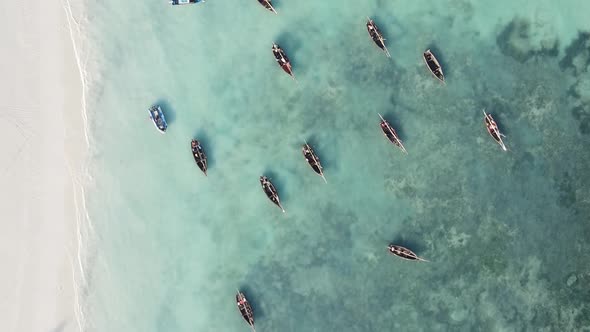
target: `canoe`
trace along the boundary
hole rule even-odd
[[[423,54],[423,58],[429,70],[432,74],[432,75],[443,83],[445,83],[445,80],[442,68],[439,62],[435,56],[430,49],[427,49]]]
[[[304,157],[314,172],[323,178],[323,179],[327,184],[327,181],[324,176],[323,172],[323,168],[321,165],[319,157],[316,154],[312,147],[306,142],[303,146],[302,149],[302,153]]]
[[[284,213],[285,211],[281,204],[278,193],[276,189],[270,180],[265,176],[261,176],[260,179],[260,183],[264,192],[270,201],[272,202],[279,207],[282,211]]]
[[[413,261],[422,261],[426,262],[428,261],[424,259],[419,257],[412,251],[402,246],[391,244],[389,246],[388,244],[388,249],[389,253],[403,259]]]
[[[284,51],[278,44],[274,43],[273,42],[272,50],[273,54],[278,65],[288,74],[293,78],[294,78],[294,74],[293,73],[291,64],[289,59]]]
[[[366,24],[367,30],[369,35],[375,44],[383,51],[384,51],[387,57],[390,57],[390,54],[388,50],[385,45],[385,39],[380,31],[377,26],[372,19],[368,18],[367,17],[368,20]]]
[[[195,139],[194,138],[191,142],[191,148],[193,156],[195,161],[198,166],[207,177],[207,158],[205,153],[199,141]]]
[[[401,140],[397,134],[394,128],[390,125],[388,121],[385,120],[381,114],[379,114],[379,115],[381,119],[380,126],[385,137],[393,144],[400,148],[403,152],[407,154],[407,152]]]

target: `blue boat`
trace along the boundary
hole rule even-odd
[[[171,0],[170,3],[170,4],[175,5],[181,5],[194,4],[198,3],[205,2],[205,0]]]
[[[159,131],[163,134],[166,132],[167,128],[167,123],[165,119],[164,114],[162,110],[159,105],[153,105],[149,110],[149,114],[150,118],[158,130]]]

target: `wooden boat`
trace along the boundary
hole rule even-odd
[[[167,122],[166,122],[164,114],[162,110],[159,105],[154,105],[148,110],[150,119],[151,119],[157,129],[163,134],[166,132],[167,128]]]
[[[423,54],[423,58],[428,68],[433,75],[435,77],[442,82],[445,83],[445,80],[442,68],[440,64],[430,49],[427,49]]]
[[[278,193],[276,189],[269,179],[265,176],[261,176],[260,179],[260,183],[262,187],[263,190],[269,199],[270,200],[281,209],[284,214],[285,211],[280,202],[280,201]]]
[[[404,247],[392,244],[389,244],[388,247],[389,253],[396,256],[406,260],[417,261],[421,261],[428,262],[428,261],[424,259],[419,257],[412,251]]]
[[[175,5],[183,5],[194,4],[198,3],[205,2],[205,0],[171,0],[170,3],[170,4]]]
[[[276,14],[278,14],[274,8],[271,3],[271,0],[258,0],[259,3],[267,9],[271,11]]]
[[[398,136],[394,128],[383,118],[381,114],[379,114],[379,115],[381,119],[380,126],[384,134],[390,142],[399,147],[403,152],[407,154],[407,152],[401,141]]]
[[[319,157],[315,154],[315,152],[311,146],[306,142],[303,146],[302,149],[302,153],[308,163],[315,173],[316,173],[321,176],[326,183],[327,183],[327,181],[324,176],[323,172],[323,168],[321,165]]]
[[[367,30],[370,36],[374,42],[380,49],[384,51],[387,57],[390,57],[390,54],[388,50],[385,45],[385,39],[382,34],[379,30],[377,26],[372,19],[368,18],[367,17],[368,20],[366,24]]]
[[[483,110],[484,118],[484,122],[488,132],[493,139],[499,144],[504,151],[508,151],[502,139],[502,137],[506,137],[499,130],[499,129],[495,121],[491,115],[492,114],[486,113],[485,109]]]
[[[201,145],[199,141],[195,139],[194,138],[191,142],[191,148],[194,159],[199,168],[203,171],[203,172],[207,177],[207,158]]]
[[[236,295],[236,301],[238,309],[244,319],[252,329],[254,331],[255,331],[254,322],[254,315],[251,306],[247,300],[244,294],[238,290],[238,292]]]
[[[277,44],[273,42],[272,51],[274,56],[276,60],[278,65],[288,74],[294,79],[294,75],[292,71],[292,67],[288,58],[286,54],[282,48]]]

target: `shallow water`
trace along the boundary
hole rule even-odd
[[[90,29],[95,82],[91,86],[94,184],[88,196],[95,237],[89,250],[85,299],[86,328],[90,331],[247,331],[233,299],[238,287],[252,301],[258,331],[572,331],[590,327],[590,259],[588,253],[590,198],[589,150],[590,106],[588,71],[590,55],[590,24],[579,1],[499,1],[486,5],[473,1],[446,0],[437,2],[357,1],[347,7],[336,1],[276,1],[277,16],[266,11],[255,1],[212,0],[195,6],[167,6],[165,2],[146,3],[106,1],[91,4]],[[492,113],[507,136],[508,153],[502,152],[484,130],[482,108]],[[323,162],[328,185],[312,172],[299,151],[304,140],[311,142]],[[387,59],[371,42],[365,30],[366,15],[373,17],[386,37],[392,60]],[[448,82],[443,87],[429,74],[420,56],[430,47],[442,63]],[[378,112],[384,115],[397,129],[409,153],[406,157],[380,133]],[[270,50],[273,40],[282,45],[293,62],[297,83],[290,79],[275,63]],[[387,255],[386,246],[390,241],[407,246],[431,262],[408,263]],[[261,174],[271,177],[279,191],[286,215],[266,199],[257,180]],[[147,108],[154,103],[162,105],[170,126],[166,135],[159,134],[147,118]],[[190,139],[201,139],[209,158],[208,178],[196,167],[190,152]]]

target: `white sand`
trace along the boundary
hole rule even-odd
[[[80,330],[76,284],[80,284],[81,272],[78,257],[79,243],[77,235],[81,221],[77,217],[81,208],[80,179],[79,174],[87,147],[82,118],[81,80],[73,49],[64,7],[66,0],[48,0],[44,1],[1,1],[0,6],[2,52],[0,56],[0,133],[2,151],[0,158],[0,330],[5,332],[20,331],[62,332]]]

